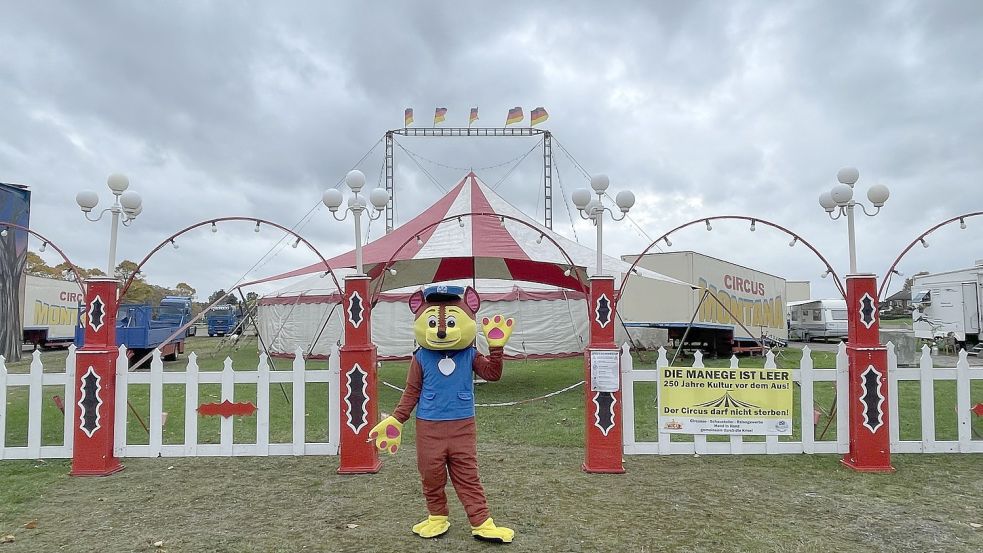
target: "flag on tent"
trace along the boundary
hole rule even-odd
[[[547,120],[549,116],[545,108],[541,107],[537,107],[532,111],[530,115],[531,119],[531,125],[536,125],[543,122]]]
[[[404,127],[407,127],[413,123],[413,108],[406,108],[404,114]]]
[[[520,122],[524,119],[522,108],[518,106],[509,110],[507,118],[506,125],[512,124]]]
[[[434,122],[434,126],[444,121],[447,110],[448,109],[443,107],[439,107],[435,109]]]
[[[475,121],[479,119],[478,114],[478,107],[473,107],[475,108],[471,108],[470,112],[469,121],[469,126]]]

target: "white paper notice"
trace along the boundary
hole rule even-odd
[[[590,357],[591,361],[591,390],[603,392],[615,392],[619,390],[620,353],[619,349],[601,350],[592,349]]]

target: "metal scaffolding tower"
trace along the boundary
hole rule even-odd
[[[413,137],[522,137],[543,136],[543,172],[545,197],[544,212],[544,225],[552,230],[552,140],[550,131],[528,127],[476,128],[464,127],[407,127],[387,131],[385,135],[385,187],[391,196],[386,208],[386,233],[392,232],[394,225],[394,203],[395,199],[394,186],[393,153],[394,135]]]

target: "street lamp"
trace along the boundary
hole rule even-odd
[[[849,242],[850,274],[857,274],[854,216],[854,207],[858,205],[866,216],[876,216],[888,199],[890,194],[888,187],[882,184],[876,184],[868,189],[867,196],[873,207],[873,213],[869,212],[864,204],[853,199],[854,186],[859,178],[859,171],[854,168],[844,168],[837,172],[837,178],[840,184],[835,186],[829,191],[822,193],[819,198],[820,204],[833,221],[843,216],[847,217]]]
[[[361,220],[362,213],[367,210],[367,203],[365,197],[360,194],[366,180],[365,176],[360,170],[352,170],[345,176],[345,182],[352,192],[352,196],[348,200],[347,205],[340,218],[337,213],[343,201],[343,195],[341,191],[335,188],[330,188],[324,191],[322,201],[337,221],[344,221],[350,211],[353,215],[355,228],[355,239],[356,275],[363,275],[362,253]],[[376,220],[381,216],[389,200],[389,194],[384,188],[375,188],[369,195],[369,199],[376,211],[367,213],[369,220]]]
[[[635,204],[635,196],[631,191],[623,190],[616,195],[615,201],[621,213],[620,217],[616,216],[615,212],[603,206],[601,199],[610,184],[607,175],[600,174],[591,177],[591,187],[597,197],[592,199],[590,190],[583,188],[574,190],[570,197],[578,210],[582,219],[591,220],[596,226],[597,275],[603,275],[602,262],[603,264],[602,244],[604,211],[607,211],[616,222],[625,218],[630,209]]]
[[[97,193],[90,190],[81,190],[76,197],[76,201],[88,221],[100,221],[107,212],[112,212],[112,222],[107,273],[110,277],[114,274],[118,228],[121,219],[124,226],[128,226],[142,211],[142,200],[139,194],[133,191],[128,191],[129,183],[128,178],[124,175],[116,173],[109,176],[106,183],[114,195],[114,201],[113,205],[105,209],[94,218],[89,215],[99,202]]]

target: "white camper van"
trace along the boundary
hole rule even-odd
[[[915,275],[912,286],[912,325],[916,338],[931,339],[953,335],[957,341],[975,343],[980,341],[981,317],[983,297],[983,260],[978,260],[975,267],[960,270],[924,275]]]
[[[793,302],[788,303],[789,337],[794,340],[808,341],[821,338],[827,341],[831,339],[846,339],[848,335],[848,320],[845,300],[839,299],[829,300],[812,300]]]

